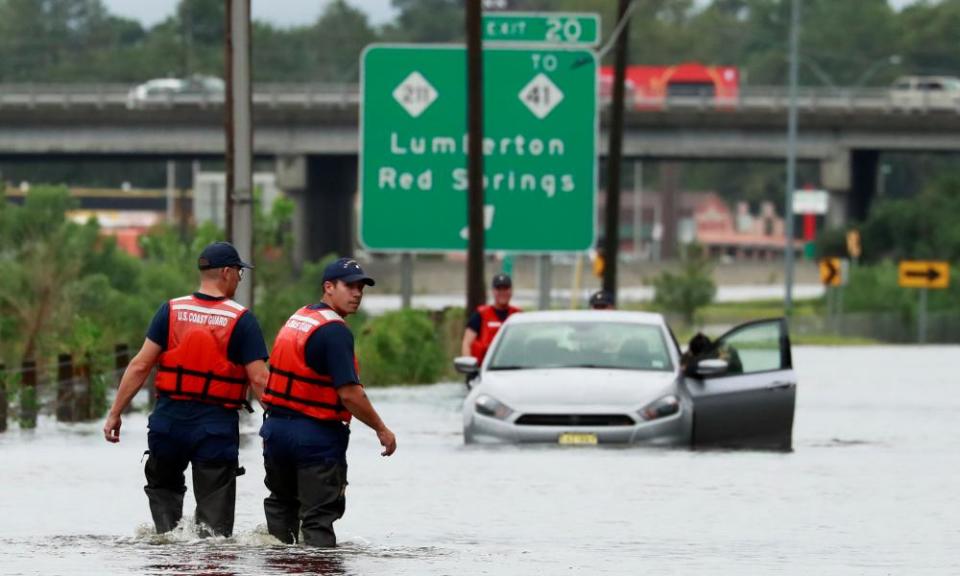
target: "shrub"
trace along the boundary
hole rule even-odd
[[[687,253],[679,273],[674,274],[666,270],[654,279],[655,296],[654,303],[666,311],[680,314],[688,325],[693,325],[697,309],[711,303],[717,290],[712,278],[712,267],[698,245],[692,245],[687,248]]]
[[[360,331],[357,338],[357,355],[361,365],[360,379],[366,386],[381,386],[400,384],[417,384],[434,382],[442,375],[446,359],[434,326],[427,312],[418,310],[401,310],[370,319]]]

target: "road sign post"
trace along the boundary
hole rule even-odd
[[[928,289],[945,289],[949,287],[950,267],[947,261],[900,261],[898,270],[899,274],[898,282],[901,287],[919,289],[919,297],[917,315],[917,343],[926,343],[928,316]]]
[[[820,260],[819,265],[820,280],[826,289],[827,303],[827,323],[828,329],[834,332],[840,332],[842,328],[843,302],[843,288],[849,280],[849,260],[833,257]]]
[[[485,250],[490,251],[554,252],[587,250],[594,245],[597,120],[596,109],[597,58],[590,50],[484,48],[485,103],[487,112],[484,119]],[[360,239],[370,251],[462,251],[467,247],[466,92],[465,52],[462,46],[412,45],[374,45],[362,55],[360,195]]]
[[[927,330],[928,290],[925,288],[920,288],[919,291],[918,316],[918,331],[917,342],[923,345],[926,341]]]

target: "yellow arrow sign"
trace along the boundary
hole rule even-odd
[[[842,260],[839,258],[826,258],[819,261],[819,269],[821,281],[825,286],[839,286],[843,285],[843,271]]]
[[[899,266],[899,283],[900,287],[915,288],[944,289],[949,286],[949,280],[950,270],[948,262],[940,261],[900,261]]]

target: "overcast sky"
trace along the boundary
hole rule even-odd
[[[253,18],[267,21],[280,26],[305,25],[313,23],[330,0],[252,0]],[[158,23],[173,13],[179,0],[103,0],[112,13],[136,19],[149,26]],[[368,13],[372,24],[379,25],[391,21],[395,15],[390,0],[347,0],[349,4],[359,7]],[[891,4],[898,9],[917,0],[890,0]]]
[[[252,0],[253,18],[284,26],[313,24],[329,0]],[[147,25],[154,25],[172,14],[180,0],[104,0],[111,13],[139,20]],[[394,16],[390,0],[346,0],[349,4],[359,7],[369,14],[371,23],[379,25],[392,20]]]

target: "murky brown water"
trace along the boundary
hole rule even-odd
[[[381,458],[374,434],[357,424],[352,437],[347,515],[336,525],[343,546],[328,553],[278,544],[264,533],[262,472],[255,418],[245,424],[241,459],[249,473],[239,479],[236,537],[200,541],[188,530],[162,538],[151,534],[140,459],[146,443],[145,415],[125,418],[123,442],[115,447],[102,442],[98,424],[66,426],[44,419],[37,431],[0,434],[0,574],[166,574],[203,575],[320,574],[344,575],[453,574],[880,574],[960,574],[960,378],[954,368],[960,347],[871,347],[867,348],[796,348],[793,356],[800,377],[794,453],[700,452],[635,448],[464,447],[460,435],[462,384],[371,391],[375,403],[399,437],[400,449],[392,459]]]

